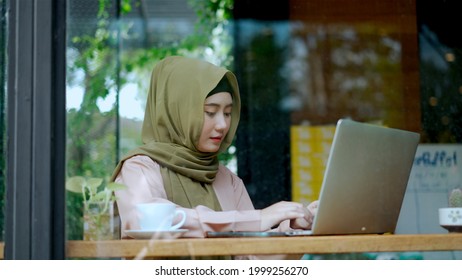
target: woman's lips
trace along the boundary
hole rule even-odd
[[[214,142],[221,142],[222,138],[223,137],[210,137],[210,139]]]

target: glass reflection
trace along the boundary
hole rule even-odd
[[[401,79],[401,44],[393,33],[393,26],[386,27],[368,24],[346,25],[322,25],[301,23],[294,25],[289,47],[291,54],[286,64],[290,86],[290,97],[293,103],[297,104],[292,113],[292,124],[333,124],[341,117],[350,117],[357,120],[387,123],[390,113],[388,109],[396,106],[400,106],[399,102],[402,90]]]

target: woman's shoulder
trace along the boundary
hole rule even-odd
[[[242,180],[232,171],[229,168],[222,164],[219,164],[218,171],[216,178],[224,179],[227,180],[231,180],[231,182],[241,182]]]
[[[148,156],[139,154],[141,155],[135,155],[125,160],[123,166],[135,165],[142,166],[149,168],[158,168],[160,167],[159,164]]]
[[[218,167],[218,171],[219,175],[220,173],[224,175],[227,174],[225,175],[238,176],[233,172],[229,169],[229,168],[224,165],[220,163]]]
[[[145,178],[142,180],[146,180],[152,184],[150,185],[157,184],[159,180],[158,178],[161,178],[160,165],[155,161],[148,156],[144,155],[135,155],[124,160],[119,176],[131,181],[136,181],[141,179],[139,178]]]

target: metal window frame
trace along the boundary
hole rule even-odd
[[[66,27],[66,0],[8,0],[8,58],[7,115],[7,167],[5,234],[5,259],[65,259],[65,192],[64,188],[65,164],[65,65]]]

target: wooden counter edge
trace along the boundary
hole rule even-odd
[[[133,258],[137,259],[188,256],[248,255],[269,254],[304,254],[343,253],[366,252],[442,251],[462,250],[462,234],[430,234],[402,235],[394,235],[370,235],[336,236],[285,237],[263,238],[210,238],[206,239],[200,238],[194,239],[190,238],[171,240],[121,240],[92,242],[86,241],[69,241],[67,247],[67,258]]]

